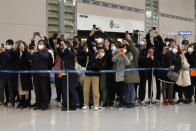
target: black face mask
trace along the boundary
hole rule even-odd
[[[98,50],[103,49],[103,47],[97,47]]]
[[[74,47],[78,44],[77,43],[76,41],[73,41],[73,45]]]
[[[59,37],[57,40],[58,45],[60,43],[61,39]]]

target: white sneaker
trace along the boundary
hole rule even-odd
[[[8,103],[7,107],[10,108],[15,108],[15,106],[10,103]]]
[[[150,102],[152,100],[148,98],[145,100],[143,101],[147,102]]]
[[[95,106],[94,109],[96,111],[100,110],[99,109],[99,107]]]
[[[89,106],[84,106],[83,105],[82,110],[86,110],[89,109]]]
[[[57,102],[57,107],[62,107],[62,103],[61,102]]]
[[[146,105],[145,101],[142,101],[141,104],[142,106],[146,106]]]
[[[161,100],[154,100],[153,103],[158,104],[162,103],[159,101]]]

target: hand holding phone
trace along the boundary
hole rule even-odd
[[[99,29],[94,23],[93,27],[96,31],[97,30]]]
[[[123,48],[120,48],[120,54],[123,54]]]
[[[5,49],[4,48],[0,48],[0,53],[6,52],[5,51]]]
[[[4,48],[4,43],[2,43],[1,46],[1,48]]]
[[[36,33],[34,34],[39,36],[41,34],[38,32],[34,32]]]
[[[152,27],[152,30],[156,30],[156,27]]]
[[[153,54],[152,50],[149,50],[148,52],[149,56],[152,56]]]

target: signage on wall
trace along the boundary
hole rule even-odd
[[[114,23],[114,21],[112,19],[110,22],[110,28],[120,28],[120,25],[118,23]]]
[[[192,31],[179,31],[178,34],[179,35],[183,36],[188,35],[192,35]]]
[[[80,30],[91,30],[93,25],[97,25],[95,26],[100,27],[105,31],[110,32],[120,32],[124,33],[127,30],[131,32],[131,31],[135,30],[144,31],[145,27],[144,25],[144,21],[133,20],[129,19],[125,19],[109,17],[101,16],[86,14],[79,14],[78,12],[77,17],[77,29]]]

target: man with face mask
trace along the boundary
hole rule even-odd
[[[185,102],[187,104],[192,102],[192,97],[194,94],[195,101],[196,103],[196,70],[192,70],[190,71],[191,81],[191,86],[187,87],[185,94],[187,96]],[[196,56],[196,43],[192,43],[194,44],[190,44],[188,48],[188,51],[185,55],[187,59],[189,64],[190,64],[190,68],[196,68],[196,58],[195,60]],[[195,89],[195,93],[194,91]]]
[[[154,60],[153,56],[154,57],[152,53],[150,55],[149,53],[149,49],[153,47],[153,46],[150,39],[150,32],[153,30],[151,29],[150,29],[147,34],[145,38],[142,39],[139,43],[139,50],[140,50],[139,54],[138,67],[141,68],[148,68],[153,66],[153,62],[152,62]],[[140,104],[145,105],[145,101],[143,100],[145,100],[146,88],[146,82],[148,79],[148,98],[151,98],[151,85],[152,75],[152,71],[139,71],[140,78],[139,93]],[[152,61],[151,62],[148,62],[150,61],[148,60]],[[150,63],[150,66],[149,64],[149,63]]]
[[[170,39],[169,38],[165,38],[164,41],[166,47],[168,47],[170,43]]]
[[[36,106],[33,108],[36,110],[40,109],[44,110],[48,109],[49,99],[47,98],[49,98],[48,83],[48,78],[49,74],[47,73],[36,73],[38,74],[34,74],[34,84],[36,99]],[[50,53],[46,50],[46,46],[44,41],[43,40],[39,40],[37,48],[39,49],[31,55],[30,58],[32,61],[32,69],[35,70],[47,70],[51,69],[53,61],[53,59]]]
[[[99,110],[99,97],[100,99],[99,92],[99,74],[97,73],[92,73],[88,74],[85,74],[84,83],[84,105],[82,109],[85,110],[89,109],[89,96],[91,83],[92,83],[93,91],[94,111],[95,110]],[[97,46],[96,44],[94,35],[96,31],[97,30],[93,27],[89,36],[87,40],[88,52],[89,57],[89,61],[87,65],[87,70],[94,71],[99,71],[101,68],[101,66],[100,66],[103,62],[103,52],[98,52]]]
[[[12,78],[13,80],[13,75],[8,73],[0,73],[0,105],[4,104],[4,91],[7,86],[9,97],[7,99],[5,104],[7,105],[8,103],[8,107],[12,107],[16,106],[14,104],[14,92],[13,83]],[[6,46],[4,50],[4,48],[0,48],[0,70],[13,70],[13,53],[12,55],[13,51],[12,49],[14,42],[14,41],[10,39],[6,41]]]
[[[76,56],[78,64],[79,64],[83,67],[87,66],[86,65],[86,52],[82,46],[82,42],[80,37],[79,36],[75,36],[73,39],[73,46],[74,52]]]

